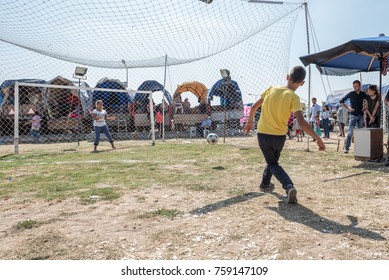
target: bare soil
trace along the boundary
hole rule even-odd
[[[273,193],[259,192],[258,184],[264,164],[253,166],[252,177],[248,178],[234,174],[214,184],[225,184],[225,191],[190,191],[178,188],[172,189],[156,184],[150,188],[130,190],[118,199],[111,201],[97,201],[93,204],[84,205],[76,198],[46,202],[29,200],[21,204],[10,201],[0,201],[0,259],[153,259],[207,260],[290,259],[298,260],[321,259],[361,259],[366,260],[389,259],[389,180],[388,169],[382,164],[355,161],[352,154],[345,155],[340,151],[336,151],[337,139],[327,140],[327,152],[334,155],[333,161],[323,157],[323,162],[311,162],[310,157],[321,156],[312,142],[312,152],[304,152],[307,143],[298,143],[294,140],[287,140],[284,157],[292,157],[297,153],[305,153],[306,159],[286,168],[293,179],[298,190],[299,203],[295,205],[286,204],[283,191],[278,181]],[[257,139],[253,138],[227,139],[230,146],[255,147]],[[149,214],[158,209],[177,209],[181,213],[173,218]],[[16,222],[27,220],[39,221],[39,225],[28,229],[15,229]],[[237,186],[244,189],[244,193],[230,192]],[[35,146],[24,145],[23,150],[33,150]],[[329,171],[331,166],[338,166],[335,173]]]

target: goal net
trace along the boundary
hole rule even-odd
[[[292,35],[297,17],[303,6],[299,3],[269,4],[235,0],[214,0],[210,5],[198,0],[130,1],[105,0],[97,2],[76,0],[54,1],[41,2],[31,1],[17,1],[4,3],[0,15],[2,22],[0,29],[0,103],[1,141],[8,143],[13,140],[15,125],[10,107],[15,106],[14,89],[15,81],[40,84],[40,86],[20,86],[20,120],[30,118],[36,109],[48,123],[49,141],[69,141],[90,130],[90,110],[97,99],[102,99],[110,115],[124,114],[126,121],[128,139],[150,139],[150,104],[147,95],[135,91],[153,92],[152,106],[157,139],[204,137],[203,121],[210,117],[212,124],[208,130],[229,137],[240,135],[247,113],[246,106],[256,101],[259,94],[272,84],[283,84],[289,67],[289,54]],[[82,114],[82,133],[70,133],[69,125],[80,122],[75,116]],[[86,75],[80,79],[74,78],[75,68],[79,66],[87,69]],[[220,76],[220,69],[228,69],[231,75],[227,81]],[[20,135],[28,133],[28,126],[19,125]],[[41,84],[63,86],[64,89],[45,87]],[[58,118],[63,119],[63,123],[51,121]],[[121,133],[117,132],[118,139],[123,139]],[[108,91],[98,89],[113,89]]]

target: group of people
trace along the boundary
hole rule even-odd
[[[352,91],[343,97],[339,102],[340,106],[336,114],[338,124],[340,133],[339,136],[346,137],[345,126],[349,120],[349,128],[347,134],[346,143],[344,152],[348,154],[354,127],[356,126],[359,128],[365,127],[372,128],[376,128],[380,126],[380,100],[378,90],[376,85],[370,85],[367,94],[361,90],[361,84],[359,80],[354,80],[353,85],[354,91]],[[309,111],[309,117],[310,123],[316,133],[321,137],[321,125],[323,128],[324,132],[323,139],[330,139],[330,119],[331,113],[329,108],[326,104],[322,107],[317,104],[316,98],[312,98],[312,105]],[[350,101],[349,105],[344,104],[348,100]]]
[[[346,139],[345,149],[344,152],[348,154],[351,143],[351,139],[353,134],[353,130],[356,125],[359,128],[368,127],[372,127],[372,128],[380,126],[380,99],[378,91],[377,86],[373,85],[369,86],[367,94],[361,90],[361,85],[360,81],[356,80],[353,83],[354,92],[352,91],[342,98],[339,102],[341,106],[346,108],[350,112],[349,127]],[[345,101],[349,99],[351,104],[346,106]]]
[[[188,98],[185,98],[183,102],[182,99],[181,94],[177,94],[173,101],[174,103],[175,108],[176,108],[181,110],[175,110],[175,113],[182,113],[187,114],[191,113],[191,103],[190,103]]]

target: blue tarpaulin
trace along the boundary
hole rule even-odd
[[[243,105],[242,94],[239,87],[238,83],[236,81],[232,80],[228,83],[225,86],[224,81],[225,83],[224,79],[220,79],[213,85],[208,95],[208,103],[211,104],[210,101],[212,101],[214,96],[216,96],[220,97],[220,103],[222,106],[226,106],[226,108],[242,108]],[[226,87],[224,90],[224,86]]]
[[[146,80],[139,86],[137,90],[142,91],[153,91],[151,92],[160,91],[164,92],[164,88],[163,85],[154,80]],[[133,101],[137,101],[142,104],[140,105],[142,108],[146,108],[148,100],[148,94],[142,93],[136,93]],[[165,89],[164,95],[169,105],[173,104],[172,103],[172,98],[170,93],[166,90]]]
[[[133,96],[127,92],[117,92],[103,91],[95,90],[93,93],[93,98],[94,104],[98,100],[103,100],[104,108],[110,113],[124,113],[128,111],[128,104],[132,102]],[[118,80],[113,79],[104,78],[97,83],[96,88],[113,89],[126,89],[124,84]]]

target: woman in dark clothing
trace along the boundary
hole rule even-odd
[[[366,114],[366,126],[370,128],[375,128],[380,127],[380,103],[378,91],[376,85],[370,85],[368,89],[368,95],[367,102],[365,110]]]

